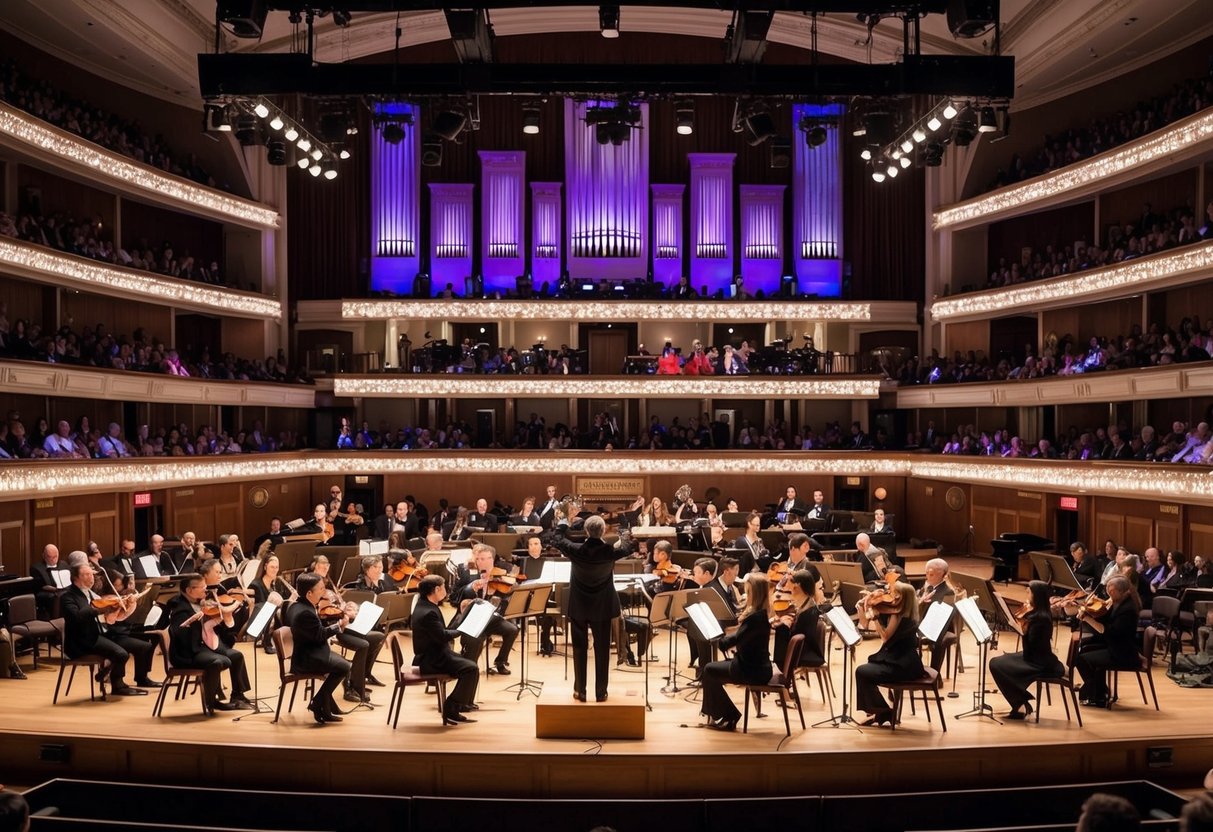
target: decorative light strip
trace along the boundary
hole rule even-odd
[[[156,303],[182,304],[213,312],[218,311],[249,317],[262,317],[280,321],[282,314],[281,304],[273,298],[240,292],[219,290],[206,285],[110,265],[31,244],[0,238],[0,269],[6,266],[41,276],[53,276],[56,284],[68,283],[87,290],[118,292],[139,296],[138,300]]]
[[[279,228],[280,217],[277,211],[262,204],[219,192],[132,160],[74,136],[6,104],[0,102],[0,132],[85,168],[93,174],[99,174],[119,183],[135,187],[176,201],[178,210],[196,214],[201,209],[242,224],[268,228]]]
[[[342,317],[361,319],[423,319],[473,321],[494,320],[563,320],[587,322],[609,320],[654,321],[697,321],[766,322],[783,320],[868,321],[872,318],[871,304],[846,302],[700,301],[681,302],[643,301],[607,301],[599,300],[514,301],[488,300],[342,301]]]
[[[333,382],[334,395],[369,398],[421,397],[448,397],[463,398],[501,397],[694,398],[758,398],[874,399],[879,397],[880,382],[878,378],[817,379],[798,377],[735,377],[637,376],[614,377],[425,375],[404,377],[336,377]]]
[[[1213,267],[1213,241],[1068,276],[1021,284],[1010,287],[940,299],[931,304],[931,315],[937,320],[995,312],[1017,310],[1057,301],[1071,302],[1088,296],[1101,295],[1101,300],[1110,298],[1108,293],[1123,290],[1127,295],[1143,291],[1148,283],[1187,274],[1197,277],[1206,277],[1201,273]]]
[[[242,458],[219,457],[186,461],[127,460],[76,462],[0,462],[0,499],[24,499],[103,491],[185,487],[224,481],[260,481],[289,476],[332,476],[334,472],[368,474],[471,474],[644,475],[649,474],[772,475],[817,479],[827,476],[896,476],[1122,497],[1126,495],[1213,504],[1213,478],[1208,467],[1147,466],[1126,464],[1028,460],[984,463],[905,454],[887,456],[789,452],[782,454],[701,456],[623,452],[566,455],[559,453],[536,455],[507,453],[415,452],[315,453],[311,452],[253,456]]]
[[[933,226],[935,230],[980,219],[991,220],[997,214],[1050,198],[1162,159],[1213,137],[1213,107],[1128,144],[1030,180],[933,212]]]

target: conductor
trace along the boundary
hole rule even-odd
[[[630,547],[619,543],[613,546],[603,540],[605,522],[598,514],[585,519],[584,530],[587,538],[584,543],[571,542],[566,536],[568,526],[564,511],[558,507],[556,511],[557,526],[545,534],[546,543],[556,548],[572,562],[568,607],[574,662],[574,699],[586,702],[588,634],[593,633],[595,657],[595,698],[599,703],[607,700],[607,692],[611,627],[611,620],[622,613],[613,581],[614,562],[626,556]]]

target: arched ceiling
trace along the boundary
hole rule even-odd
[[[1208,15],[1205,0],[1002,0],[1002,52],[1016,57],[1016,110],[1065,96],[1157,60],[1213,34],[1213,20]],[[0,27],[60,58],[129,87],[190,107],[200,107],[195,54],[213,49],[215,0],[7,0],[0,7]],[[859,63],[892,63],[900,59],[902,28],[897,20],[881,21],[868,41],[866,27],[851,16],[831,14],[820,20],[817,46],[824,53]],[[392,52],[397,17],[392,14],[355,14],[348,28],[338,28],[327,18],[318,23],[315,56],[321,62],[342,62]],[[622,6],[621,29],[717,39],[722,39],[731,15],[720,10]],[[492,21],[498,37],[555,32],[592,32],[598,29],[597,6],[503,9],[493,13]],[[284,13],[272,13],[260,42],[224,37],[225,52],[286,52],[291,48],[292,28]],[[933,15],[922,22],[923,53],[974,54],[989,47],[984,41],[952,39],[942,15]],[[402,48],[446,39],[450,36],[441,11],[401,14]],[[767,40],[807,50],[810,42],[809,18],[783,11],[775,16]],[[660,63],[659,54],[647,58]]]

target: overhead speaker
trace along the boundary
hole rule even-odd
[[[280,139],[271,139],[267,144],[267,163],[274,166],[282,166],[287,164],[287,156],[286,145],[284,141]]]
[[[265,0],[218,0],[217,15],[219,21],[232,27],[232,32],[237,38],[258,39],[262,37],[267,11]]]
[[[444,110],[435,114],[432,123],[433,132],[449,141],[454,141],[464,129],[467,123],[467,117],[465,113],[453,110]]]
[[[947,16],[949,29],[955,38],[975,38],[981,36],[997,23],[1000,9],[998,0],[949,0]]]
[[[421,165],[429,167],[436,167],[441,165],[443,156],[443,145],[440,137],[432,134],[427,134],[422,141],[421,154]]]

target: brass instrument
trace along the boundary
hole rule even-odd
[[[692,490],[690,484],[684,484],[678,488],[675,495],[675,501],[679,504],[686,504],[692,501]]]

